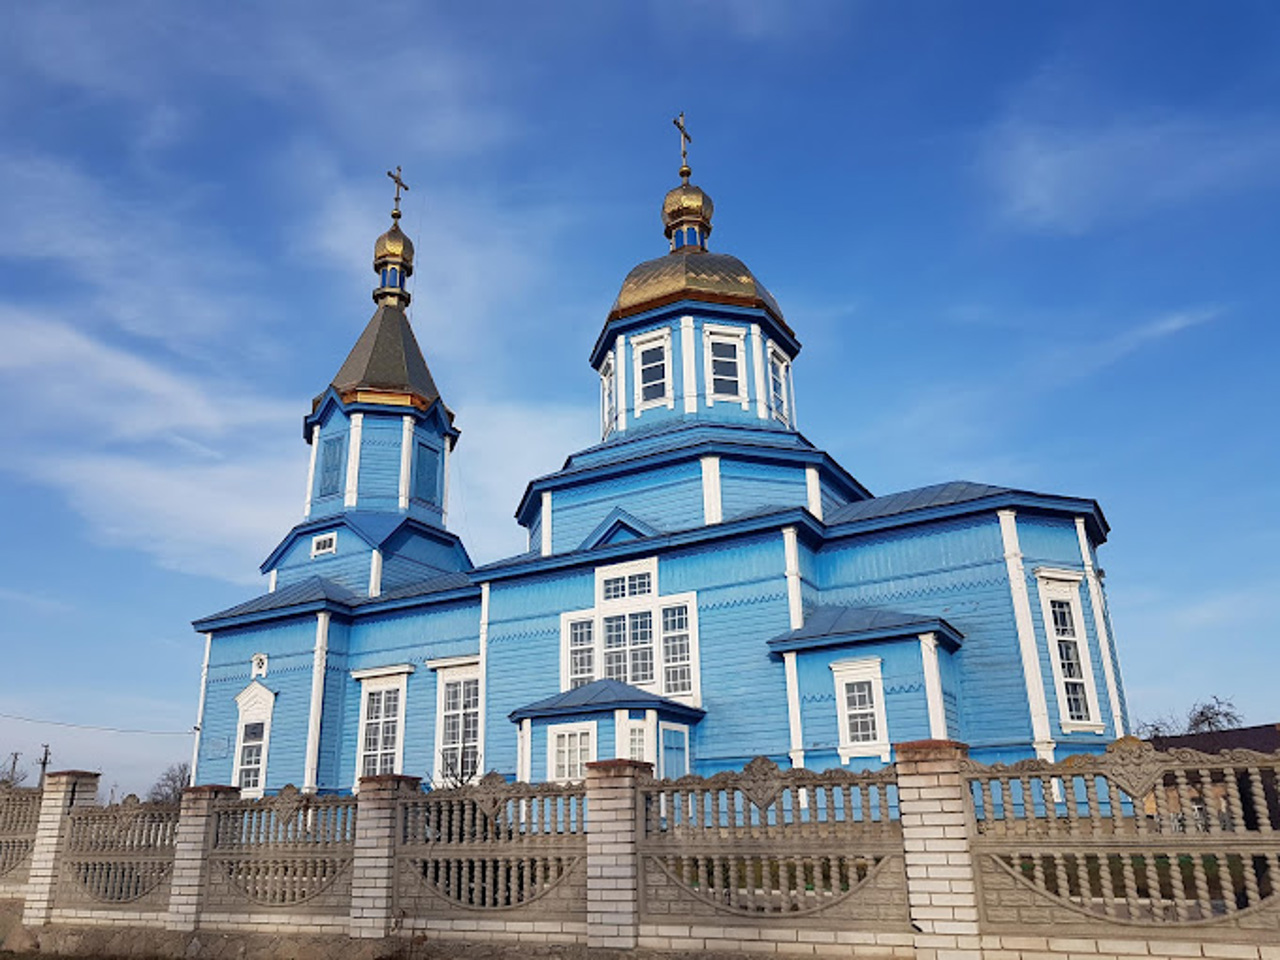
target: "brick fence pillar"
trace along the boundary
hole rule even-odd
[[[191,931],[197,928],[199,914],[202,908],[204,888],[208,880],[207,858],[213,839],[215,801],[221,798],[234,798],[239,796],[239,789],[229,786],[203,785],[186,789],[182,795],[180,815],[176,831],[168,913],[166,928],[177,931]]]
[[[390,932],[393,915],[397,836],[400,800],[420,793],[421,778],[396,775],[380,775],[361,778],[359,784],[352,878],[349,936],[356,938],[382,938]]]
[[[651,774],[652,764],[619,759],[588,763],[586,781],[587,815],[587,947],[633,949],[637,946],[638,924],[638,859],[636,847],[639,821],[637,783],[639,776]]]
[[[963,780],[958,764],[968,753],[966,744],[943,740],[924,740],[895,745],[899,802],[904,842],[910,916],[916,931],[916,956],[921,960],[979,960],[982,956],[974,864],[968,835]]]
[[[58,879],[58,870],[66,839],[66,825],[69,812],[75,807],[95,804],[100,774],[86,771],[63,771],[46,774],[36,834],[31,857],[22,923],[26,926],[38,926],[49,923]]]

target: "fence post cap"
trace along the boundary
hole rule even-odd
[[[967,744],[952,740],[943,740],[925,739],[894,744],[894,752],[899,761],[915,761],[939,759],[957,759],[967,757],[969,748]]]
[[[598,771],[603,774],[619,773],[625,773],[629,771],[641,772],[651,774],[653,770],[653,763],[628,759],[608,759],[604,760],[591,761],[584,764],[589,771]]]

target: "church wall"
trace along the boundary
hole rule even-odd
[[[593,607],[595,586],[593,567],[586,566],[550,575],[531,576],[492,584],[490,593],[485,690],[486,768],[512,775],[516,772],[516,726],[507,718],[510,711],[560,692],[560,616],[563,612]]]
[[[624,505],[628,512],[662,530],[680,530],[702,525],[703,507],[701,469],[697,460],[687,462],[556,490],[552,496],[552,536],[553,552],[560,553],[576,550],[615,506]]]
[[[401,416],[378,416],[366,413],[363,418],[358,484],[357,510],[399,511],[399,485],[403,430]]]
[[[256,653],[268,654],[268,672],[260,681],[276,694],[272,718],[268,752],[267,787],[274,790],[290,782],[301,785],[310,689],[310,677],[316,621],[313,613],[276,624],[215,632],[211,646],[207,696],[200,743],[199,778],[202,783],[231,783],[234,772],[234,754],[239,716],[235,698],[251,681],[251,657]]]
[[[614,759],[616,754],[616,734],[613,713],[569,714],[552,718],[536,720],[531,724],[530,735],[531,750],[530,759],[530,770],[531,782],[544,782],[550,779],[550,771],[548,767],[548,747],[552,729],[558,725],[594,722],[596,738],[595,749],[595,760]],[[516,736],[515,724],[508,724],[509,730],[501,732],[514,744]]]
[[[723,457],[720,464],[722,507],[723,517],[728,521],[743,513],[764,506],[803,506],[808,502],[804,465],[786,466],[747,462]]]
[[[371,549],[365,541],[349,528],[336,523],[332,529],[316,531],[320,533],[337,532],[337,553],[310,557],[312,535],[300,536],[280,559],[277,565],[277,588],[289,585],[313,576],[319,576],[333,581],[360,595],[367,595],[369,579]]]
[[[348,417],[334,407],[328,413],[320,425],[319,437],[315,441],[316,467],[312,481],[310,518],[316,518],[339,515],[343,511],[350,428]],[[322,479],[321,465],[323,445],[326,439],[341,439],[342,456],[339,468],[340,481],[336,493],[325,497],[318,496]]]
[[[346,702],[354,685],[349,676],[347,665],[347,653],[351,628],[350,624],[334,616],[330,621],[322,706],[320,747],[318,756],[317,783],[322,792],[340,790],[343,786],[340,780],[340,769]],[[354,695],[358,697],[358,689]]]
[[[1032,572],[1036,566],[1051,566],[1076,570],[1083,569],[1078,537],[1073,518],[1041,518],[1019,513],[1017,517],[1017,526],[1019,543],[1027,570]]]
[[[965,708],[953,736],[965,740],[977,750],[1006,743],[1030,741],[1031,727],[1010,590],[997,517],[987,516],[932,523],[857,537],[827,545],[818,556],[818,568],[824,603],[883,606],[919,614],[944,617],[965,635],[962,648],[954,655],[959,684],[952,687]]]

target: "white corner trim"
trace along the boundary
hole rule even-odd
[[[720,467],[720,458],[716,456],[704,456],[700,458],[701,467],[704,516],[704,524],[719,524],[723,520],[722,507]]]
[[[1047,701],[1044,688],[1025,572],[1016,525],[1016,512],[1012,510],[999,510],[998,514],[1017,633],[1031,718],[1033,737],[1038,756],[1047,753],[1052,756],[1054,742],[1051,734]]]
[[[450,461],[451,451],[454,444],[453,438],[447,436],[443,440],[442,463],[441,522],[443,526],[447,521],[449,507],[450,485]]]
[[[531,731],[531,721],[528,717],[520,721],[517,733],[517,780],[526,783],[531,781],[532,744]]]
[[[353,507],[357,506],[358,487],[363,415],[362,413],[352,413],[348,441],[349,439],[344,507]]]
[[[444,670],[459,667],[478,666],[480,659],[478,653],[430,659],[423,662],[428,669],[434,671]]]
[[[816,465],[808,465],[806,469],[806,484],[807,506],[810,513],[817,519],[821,521],[823,517],[823,512],[819,471]]]
[[[803,736],[800,697],[796,659],[797,655],[795,651],[788,651],[783,654],[784,662],[788,711],[790,759],[794,768],[804,768]]]
[[[541,556],[549,556],[552,552],[552,491],[542,491],[540,507]]]
[[[931,738],[937,740],[949,739],[940,675],[936,635],[930,632],[919,635],[925,684],[925,688]]]
[[[318,612],[314,646],[305,759],[303,793],[314,793],[318,787],[318,769],[325,675],[326,671],[330,614],[325,611]]]
[[[414,435],[414,418],[408,414],[402,417],[401,452],[398,491],[398,509],[403,512],[408,510],[410,497],[410,483],[413,457]]]
[[[311,511],[315,474],[320,428],[319,424],[315,424],[312,428],[306,494],[303,514],[304,518],[309,518]]]
[[[383,566],[383,557],[380,550],[375,549],[371,551],[370,564],[370,569],[368,587],[368,597],[375,598],[380,596],[381,590]]]
[[[750,334],[752,346],[752,357],[757,413],[758,419],[768,419],[768,414],[764,362],[764,352],[759,324],[752,324],[750,328]]]
[[[614,759],[629,759],[630,718],[628,709],[614,709],[614,738],[615,744]]]
[[[485,762],[487,750],[486,730],[487,698],[487,654],[490,610],[490,583],[486,581],[481,586],[478,661],[479,699],[477,777],[484,777],[486,770]]]
[[[1116,738],[1124,737],[1126,733],[1119,695],[1118,680],[1113,664],[1113,654],[1105,612],[1104,599],[1100,581],[1093,564],[1084,519],[1077,516],[1075,523],[1090,598],[1092,618],[1096,635],[1098,639],[1108,697]]]
[[[693,316],[681,316],[680,323],[681,335],[683,408],[685,413],[693,413],[697,412],[699,391],[696,375]],[[710,389],[707,385],[708,395]]]
[[[205,641],[204,652],[201,673],[200,690],[192,751],[192,758],[190,766],[189,786],[195,786],[197,782],[201,737],[205,711],[209,666],[212,638],[212,632],[204,633]]]
[[[623,333],[617,336],[614,353],[615,361],[615,389],[616,393],[615,404],[617,415],[617,428],[620,432],[625,431],[627,426],[626,381],[626,372],[627,366],[625,353],[626,343],[626,337]]]
[[[278,570],[274,568],[269,573],[268,592],[271,593],[275,592],[277,588],[278,574]]]
[[[415,666],[408,663],[390,665],[359,669],[350,671],[350,677],[356,681],[361,681],[410,674],[415,672]]]
[[[794,630],[803,627],[803,614],[801,584],[796,528],[791,525],[782,529],[784,546],[790,627]]]

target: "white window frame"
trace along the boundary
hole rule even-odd
[[[768,348],[765,375],[765,386],[767,393],[767,401],[770,417],[788,426],[792,426],[792,415],[790,399],[790,359],[771,342]],[[781,408],[776,405],[773,387],[773,366],[776,361],[782,368],[782,386]]]
[[[1035,570],[1041,607],[1043,629],[1053,676],[1059,712],[1059,726],[1063,733],[1083,732],[1105,734],[1105,724],[1102,720],[1092,662],[1093,658],[1080,597],[1080,586],[1084,578],[1082,571],[1041,567]],[[1054,599],[1069,602],[1076,633],[1075,640],[1082,667],[1083,681],[1090,719],[1086,721],[1070,719],[1066,686],[1054,625],[1051,603]]]
[[[615,366],[613,352],[609,351],[600,366],[601,408],[601,438],[607,438],[615,429],[617,424],[617,400]]]
[[[436,687],[437,691],[433,763],[433,784],[438,787],[452,784],[452,780],[447,781],[443,767],[444,735],[444,723],[447,684],[472,680],[477,681],[477,714],[476,769],[467,782],[476,782],[483,775],[484,767],[483,722],[484,707],[479,658],[475,657],[457,661],[436,670]]]
[[[313,559],[319,556],[336,554],[337,548],[337,531],[331,531],[311,537],[310,557]]]
[[[589,759],[583,763],[597,761],[599,744],[597,720],[546,725],[547,751],[547,763],[545,780],[549,782],[564,783],[578,782],[581,778],[556,776],[556,740],[559,735],[580,735],[586,732],[590,737]],[[586,773],[585,768],[582,772],[584,778]]]
[[[274,708],[275,693],[255,679],[235,698],[238,710],[236,742],[233,760],[233,773],[232,784],[239,787],[243,770],[242,753],[244,746],[244,729],[247,724],[263,723],[262,744],[258,763],[259,775],[258,787],[241,789],[240,794],[243,799],[262,798],[266,789],[272,716]]]
[[[633,390],[635,414],[638,418],[643,410],[661,407],[674,408],[672,331],[668,327],[663,328],[632,338],[629,346],[632,353],[633,367]],[[643,351],[660,345],[664,351],[664,394],[660,397],[647,401],[643,400],[642,361]]]
[[[572,623],[588,621],[592,624],[593,680],[605,677],[604,622],[606,618],[644,612],[652,613],[653,680],[632,685],[692,706],[701,706],[700,671],[700,650],[696,591],[665,596],[660,591],[657,556],[598,567],[595,571],[595,606],[584,610],[568,611],[561,614],[561,641],[560,678],[562,691],[572,690],[571,661],[571,643]],[[667,692],[665,684],[666,663],[663,646],[663,610],[675,606],[685,606],[688,618],[690,690]],[[604,583],[623,576],[629,579],[639,574],[648,574],[650,589],[648,593],[604,599]]]
[[[398,690],[397,733],[393,774],[402,774],[404,755],[407,678],[415,669],[411,664],[398,664],[390,666],[351,671],[351,677],[361,683],[360,708],[357,736],[353,789],[358,792],[365,755],[365,740],[369,694],[374,691]]]
[[[720,325],[704,324],[703,329],[703,344],[705,397],[707,406],[712,406],[716,403],[738,403],[744,411],[749,408],[747,385],[746,354],[746,341],[747,331],[743,328]],[[720,395],[715,392],[714,383],[714,372],[713,343],[732,343],[736,350],[738,392],[733,395]]]
[[[891,748],[887,725],[881,658],[871,657],[830,663],[835,688],[839,734],[839,754],[843,764],[854,758],[874,757],[888,763]],[[846,689],[848,683],[870,681],[872,690],[877,738],[872,741],[851,741],[849,734],[849,714]]]
[[[678,776],[684,776],[693,772],[693,761],[690,751],[690,733],[688,725],[671,722],[661,721],[658,725],[657,742],[655,749],[657,761],[655,765],[655,774],[660,779],[671,779],[670,774],[666,771],[663,746],[664,742],[664,734],[668,731],[672,731],[682,734],[684,739],[686,766],[686,771]]]

